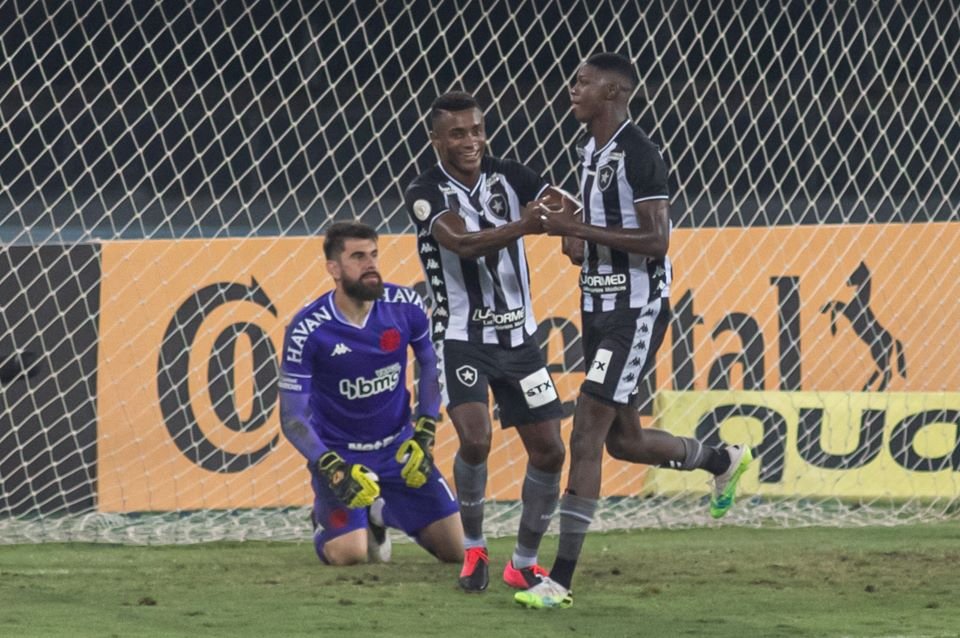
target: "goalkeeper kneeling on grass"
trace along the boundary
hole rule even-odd
[[[287,439],[305,456],[315,497],[312,515],[316,553],[324,563],[338,565],[390,560],[389,526],[403,531],[443,562],[459,563],[463,553],[463,533],[456,501],[449,486],[434,465],[433,450],[440,400],[437,361],[430,338],[430,327],[419,295],[411,289],[384,283],[378,271],[377,233],[372,227],[348,221],[331,226],[324,240],[326,267],[337,286],[300,310],[289,324],[284,338],[280,391],[282,429]],[[420,367],[418,415],[413,419],[406,384],[407,347],[412,348]]]

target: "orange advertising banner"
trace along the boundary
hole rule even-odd
[[[303,458],[279,433],[276,375],[285,324],[296,310],[332,286],[324,268],[321,238],[260,238],[250,239],[108,242],[103,247],[98,384],[98,457],[99,509],[106,512],[157,511],[303,505],[312,500]],[[676,313],[656,365],[656,388],[679,390],[935,391],[960,388],[960,349],[952,336],[960,322],[960,306],[940,294],[937,281],[960,278],[960,263],[935,246],[957,244],[960,224],[675,230],[670,248],[676,274],[671,299]],[[548,362],[569,413],[583,375],[579,338],[578,271],[560,254],[558,239],[538,236],[527,241],[537,318],[548,331]],[[501,431],[495,422],[488,498],[518,499],[527,457],[514,431]],[[381,237],[381,270],[387,281],[424,288],[413,235]],[[647,468],[606,460],[602,494],[637,494],[643,487]],[[451,425],[443,423],[437,441],[438,466],[449,479],[457,441]],[[564,419],[564,438],[568,440],[570,419]]]
[[[658,387],[677,390],[714,389],[837,391],[954,391],[960,388],[960,342],[955,335],[960,322],[960,306],[940,284],[960,280],[960,264],[955,255],[939,246],[955,246],[960,239],[959,223],[906,224],[683,230],[675,232],[670,245],[676,279],[672,288],[673,328],[658,360]],[[677,365],[685,351],[693,352],[692,361]]]
[[[99,510],[109,512],[189,510],[204,508],[273,507],[309,504],[312,498],[305,461],[281,434],[276,396],[276,374],[286,321],[301,307],[333,286],[324,267],[321,238],[116,242],[104,244],[98,385],[99,407],[98,448]],[[517,499],[527,457],[514,431],[501,431],[495,423],[488,492],[499,499]],[[423,279],[413,236],[390,236],[380,238],[381,270],[388,281],[411,286]],[[438,467],[450,479],[457,442],[452,425],[441,424],[436,450]],[[576,279],[576,270],[558,253],[548,255],[532,256],[547,273],[568,271],[567,290]],[[578,298],[573,291],[549,309],[565,320],[577,312]],[[556,381],[567,402],[574,400],[579,381],[570,376]],[[559,329],[550,339],[553,358],[563,359],[564,344]],[[637,488],[643,483],[641,472],[636,479],[619,485]],[[256,413],[268,413],[267,419],[256,420]]]

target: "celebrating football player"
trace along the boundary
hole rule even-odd
[[[458,434],[460,445],[454,461],[454,477],[464,529],[466,550],[459,583],[466,592],[482,592],[488,585],[488,555],[483,529],[487,466],[492,434],[488,408],[490,390],[498,404],[501,426],[515,429],[529,457],[522,489],[522,510],[516,547],[502,574],[508,586],[527,589],[544,573],[537,563],[538,549],[559,497],[560,474],[565,453],[560,431],[561,403],[534,334],[538,326],[533,314],[523,236],[543,233],[539,221],[550,185],[536,172],[517,162],[487,156],[483,113],[473,95],[455,91],[437,97],[430,110],[430,137],[440,162],[414,179],[405,192],[405,204],[418,232],[418,250],[433,303],[432,333],[438,349],[446,408]]]
[[[657,147],[628,117],[628,101],[638,82],[632,63],[620,55],[603,53],[591,57],[579,70],[570,94],[574,116],[589,129],[578,149],[581,160],[582,211],[577,215],[567,209],[543,215],[542,223],[548,234],[567,238],[565,244],[581,243],[582,267],[580,278],[584,359],[587,372],[578,398],[570,444],[571,460],[567,489],[560,503],[560,535],[558,553],[549,577],[514,598],[525,607],[569,607],[573,601],[570,587],[583,542],[598,504],[604,447],[614,459],[682,470],[703,469],[714,475],[714,494],[710,504],[711,515],[719,519],[732,507],[737,483],[753,457],[749,448],[741,445],[711,448],[692,438],[678,437],[658,429],[641,429],[638,412],[638,382],[654,362],[670,318],[669,298],[672,270],[667,253],[671,227],[668,202],[667,169]]]

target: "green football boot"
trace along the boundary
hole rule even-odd
[[[547,576],[543,576],[538,584],[524,591],[517,592],[514,596],[514,601],[518,604],[527,608],[535,609],[556,608],[570,608],[573,604],[572,592]]]
[[[713,492],[710,502],[710,513],[712,517],[718,519],[724,516],[734,503],[737,485],[741,477],[753,460],[753,456],[750,447],[743,445],[731,445],[726,448],[731,460],[730,467],[722,474],[715,476]]]

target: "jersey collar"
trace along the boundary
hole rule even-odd
[[[466,192],[469,196],[473,196],[482,186],[485,181],[486,173],[482,170],[479,178],[475,186],[471,189],[448,173],[443,166],[442,163],[438,163],[438,167],[448,180],[452,182],[457,187]]]
[[[600,149],[593,152],[594,157],[598,157],[604,153],[612,144],[614,144],[622,130],[630,124],[631,120],[628,118],[622,123],[611,137],[609,141]],[[593,138],[595,144],[596,142],[595,138]]]
[[[376,305],[379,300],[374,300],[367,314],[360,325],[355,324],[342,315],[336,305],[334,299],[334,293],[330,292],[328,299],[328,306],[334,318],[342,324],[358,329],[364,329],[366,326],[370,317],[371,316]]]

